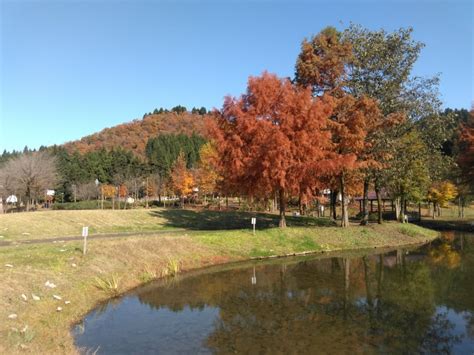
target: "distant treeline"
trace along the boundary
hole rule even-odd
[[[77,151],[70,152],[62,146],[42,147],[38,151],[46,151],[56,158],[56,166],[59,177],[56,187],[56,193],[63,201],[73,201],[78,186],[91,185],[91,190],[96,180],[101,184],[109,184],[117,186],[130,183],[134,178],[142,181],[147,177],[158,178],[163,181],[169,178],[172,169],[181,151],[186,159],[186,165],[188,169],[194,168],[199,161],[199,150],[206,142],[205,138],[195,133],[191,135],[177,134],[171,134],[162,134],[148,140],[145,158],[139,157],[130,151],[120,147],[110,150],[102,149],[81,154]],[[23,151],[4,152],[0,157],[0,166],[10,159],[26,154],[36,152],[36,150],[25,147]]]
[[[155,115],[172,112],[179,114],[184,113],[188,111],[186,107],[184,106],[179,105],[174,107],[169,110],[161,107],[160,109],[155,108],[153,112],[146,113],[143,115],[143,119],[144,118],[153,114]],[[205,115],[209,112],[208,111],[205,107],[201,107],[199,108],[193,107],[190,112],[193,114]]]

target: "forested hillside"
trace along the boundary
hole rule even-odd
[[[152,113],[144,115],[143,119],[121,124],[110,128],[106,128],[99,132],[82,138],[80,140],[69,142],[64,145],[68,152],[72,153],[77,151],[81,154],[102,149],[110,150],[119,148],[130,151],[141,157],[145,157],[145,151],[148,140],[161,134],[174,133],[182,133],[188,135],[195,133],[201,135],[205,135],[205,121],[208,116],[201,111],[193,109],[193,112],[182,111],[177,109],[172,111],[162,110],[156,110]]]

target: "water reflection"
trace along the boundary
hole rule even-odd
[[[254,353],[306,353],[310,352],[401,353],[472,353],[474,349],[474,250],[474,236],[447,234],[445,238],[416,250],[400,250],[378,255],[346,255],[324,259],[284,260],[236,266],[231,269],[188,276],[170,286],[150,285],[135,292],[114,305],[109,304],[86,317],[82,334],[79,328],[75,330],[76,345],[89,349],[100,347],[98,353],[154,353],[158,352],[227,353],[231,352]]]

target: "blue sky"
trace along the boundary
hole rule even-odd
[[[445,107],[470,108],[473,98],[473,1],[408,1],[164,1],[46,1],[0,0],[0,65],[0,150],[22,149],[25,145],[36,148],[42,145],[59,144],[138,117],[157,107],[170,107],[180,104],[190,108],[194,106],[220,107],[226,94],[237,95],[244,92],[248,75],[257,75],[266,70],[282,76],[292,76],[301,41],[329,25],[342,29],[352,21],[371,29],[383,28],[389,31],[408,26],[414,27],[414,38],[426,44],[415,67],[415,74],[426,76],[441,73],[440,90]]]

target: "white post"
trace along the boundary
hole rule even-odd
[[[251,220],[251,222],[253,226],[253,234],[255,235],[256,218],[254,216]]]
[[[87,241],[88,231],[88,227],[86,226],[84,226],[82,230],[82,236],[84,237],[83,248],[83,255],[85,255],[87,251]]]

